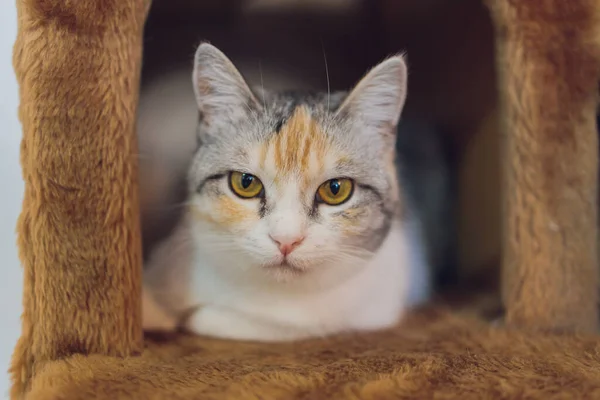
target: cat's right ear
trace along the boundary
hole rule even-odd
[[[379,132],[386,132],[395,134],[397,125],[405,102],[407,89],[407,68],[403,55],[396,55],[383,61],[366,74],[349,94],[339,108],[337,113],[347,113],[355,117],[368,127],[374,128]]]
[[[251,109],[256,109],[261,106],[240,73],[229,59],[218,49],[207,42],[200,44],[195,54],[193,74],[193,86],[198,107],[203,119],[207,121],[234,119]]]

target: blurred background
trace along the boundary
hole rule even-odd
[[[497,269],[500,245],[499,210],[499,165],[493,31],[488,13],[480,0],[431,0],[409,1],[383,0],[203,0],[155,0],[146,26],[144,64],[139,114],[139,128],[144,237],[146,250],[168,232],[176,218],[183,197],[182,180],[195,145],[194,129],[197,121],[197,112],[191,84],[192,57],[199,41],[208,40],[225,52],[251,84],[269,89],[303,89],[327,91],[328,79],[332,90],[348,90],[370,68],[390,54],[401,52],[406,54],[409,67],[408,99],[399,130],[398,143],[404,189],[414,200],[425,223],[429,254],[439,284],[472,282],[477,287],[497,286]]]
[[[468,282],[485,291],[496,286],[500,247],[499,162],[493,39],[493,32],[487,11],[479,0],[415,0],[154,0],[146,27],[143,73],[138,126],[140,152],[144,245],[149,248],[167,233],[176,219],[182,197],[182,178],[195,143],[194,130],[197,118],[191,83],[192,57],[199,42],[206,39],[223,50],[232,60],[251,84],[273,89],[299,89],[327,90],[328,78],[332,90],[348,89],[371,67],[391,53],[406,52],[410,72],[408,101],[399,131],[398,149],[402,159],[404,188],[415,200],[425,223],[430,259],[435,268],[435,277],[440,286]],[[0,248],[4,264],[0,272],[0,363],[6,371],[13,347],[20,332],[21,274],[16,249],[14,231],[24,187],[18,162],[20,127],[17,117],[18,95],[11,60],[16,28],[15,1],[5,1],[0,6],[0,118],[3,129],[0,146],[0,181],[4,188],[0,208]],[[0,396],[7,396],[8,375],[0,372]]]

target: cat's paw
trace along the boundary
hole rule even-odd
[[[229,311],[213,306],[199,306],[192,312],[186,320],[186,328],[191,332],[198,335],[228,338],[238,330],[236,326],[236,319]]]
[[[144,289],[142,292],[142,326],[145,331],[174,331],[177,327],[177,318],[168,314],[156,301],[148,291]]]
[[[204,306],[199,308],[187,319],[186,328],[191,332],[198,335],[234,340],[267,341],[272,341],[289,340],[289,338],[283,336],[281,331],[272,326],[261,321],[255,320],[251,317],[232,310],[215,306]]]

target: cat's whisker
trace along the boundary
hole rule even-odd
[[[333,256],[331,257],[326,259],[328,263],[335,264],[340,263],[338,264],[343,264],[347,266],[358,265],[356,266],[364,264],[364,260],[363,260],[359,258],[347,256]]]
[[[139,160],[145,160],[150,159],[152,158],[150,154],[138,153],[132,153],[131,156],[138,159]]]
[[[372,255],[373,253],[364,249],[356,248],[351,247],[351,248],[346,247],[346,246],[341,245],[335,250],[335,254],[339,255],[348,256],[353,256],[368,257]]]
[[[266,110],[266,104],[265,94],[264,83],[263,79],[262,66],[260,60],[259,61],[259,69],[261,84],[261,90],[262,90],[261,94],[263,105],[263,106]]]
[[[352,249],[353,251],[348,251],[351,249],[345,249],[342,245],[342,248],[338,248],[336,252],[326,253],[322,258],[328,262],[339,262],[351,264],[363,264],[373,254],[367,251],[358,251],[362,249]]]
[[[249,249],[235,245],[235,240],[238,238],[234,235],[228,235],[214,236],[204,235],[199,239],[204,246],[210,246],[211,251],[219,252],[223,251],[229,254],[238,254],[247,256]]]
[[[321,41],[323,55],[325,67],[326,76],[327,84],[327,110],[330,110],[330,96],[331,92],[330,87],[330,78],[329,76],[328,65],[325,50],[323,42]]]
[[[185,208],[192,204],[192,202],[188,201],[184,201],[184,202],[172,204],[167,206],[150,207],[146,209],[154,212],[166,211],[179,210],[177,209]]]

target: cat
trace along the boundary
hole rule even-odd
[[[196,334],[227,339],[259,341],[292,341],[344,332],[385,329],[398,323],[407,310],[429,298],[430,286],[419,218],[399,183],[395,147],[397,128],[407,91],[407,68],[402,55],[391,56],[369,71],[349,93],[275,93],[251,89],[231,61],[213,45],[203,42],[196,51],[192,81],[200,117],[196,137],[198,144],[188,175],[188,200],[185,213],[170,235],[152,251],[144,272],[143,311],[144,329],[172,330],[182,326]]]

